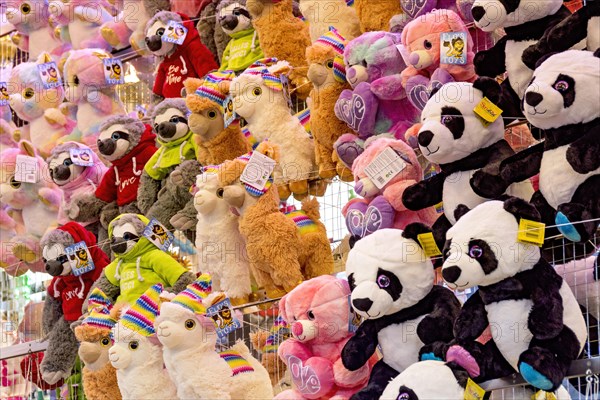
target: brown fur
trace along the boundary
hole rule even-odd
[[[403,13],[399,1],[393,0],[355,0],[355,6],[360,22],[362,32],[377,31],[390,31],[389,20],[395,15]]]
[[[261,364],[263,365],[269,374],[272,385],[276,385],[284,374],[286,369],[286,365],[278,356],[276,352],[263,352],[267,339],[270,334],[268,331],[262,330],[258,330],[255,332],[250,334],[250,340],[255,350],[260,353]]]

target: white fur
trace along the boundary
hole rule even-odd
[[[54,260],[63,255],[66,255],[65,247],[59,243],[55,243],[49,246],[45,246],[42,250],[42,255],[44,259],[49,260]],[[60,276],[65,276],[70,274],[72,269],[70,262],[63,263],[63,271]]]
[[[534,40],[524,41],[513,41],[509,40],[506,44],[505,51],[506,55],[506,59],[505,63],[511,86],[519,98],[523,98],[527,85],[530,81],[533,74],[533,71],[524,64],[520,55],[530,46],[538,42]]]
[[[334,26],[345,39],[351,40],[360,35],[360,21],[354,8],[347,5],[345,0],[330,0],[326,1],[318,0],[300,0],[299,4],[301,13],[309,23],[309,29],[312,42],[315,42],[319,37],[328,32],[330,26]]]
[[[137,236],[141,236],[141,232],[138,232],[133,224],[129,223],[118,225],[116,223],[113,229],[112,234],[113,239],[123,238],[126,233],[131,233]],[[127,248],[125,253],[129,252],[138,242],[133,240],[127,240]]]
[[[520,25],[527,22],[536,20],[552,14],[556,13],[563,3],[562,0],[521,0],[519,5],[515,11],[508,13],[502,3],[498,0],[476,0],[471,7],[481,6],[485,9],[486,13],[480,20],[475,22],[477,27],[486,32],[491,32],[502,27],[510,27]]]
[[[200,255],[200,264],[205,272],[211,274],[214,290],[226,292],[230,297],[241,298],[250,294],[251,288],[249,265],[245,249],[245,242],[239,231],[238,217],[231,212],[228,203],[217,197],[216,192],[219,187],[218,176],[214,174],[204,174],[198,176],[196,186],[198,190],[195,196],[194,203],[198,213],[198,222],[196,230],[196,246]]]
[[[163,34],[167,34],[167,26],[161,20],[156,20],[148,29],[146,32],[146,37],[149,37],[158,34],[159,30],[163,30]],[[164,57],[172,53],[177,45],[173,43],[163,41],[160,49],[152,53],[158,56]]]
[[[402,371],[410,365],[419,361],[418,352],[424,344],[417,334],[417,327],[425,315],[423,315],[415,319],[398,324],[391,325],[378,332],[378,342],[381,347],[384,361],[390,366],[398,371]]]
[[[379,399],[384,400],[403,400],[399,392],[400,387],[404,386],[414,391],[419,399],[431,399],[464,400],[464,389],[458,383],[450,368],[443,361],[438,361],[428,360],[415,363],[408,367],[399,375],[390,382]]]

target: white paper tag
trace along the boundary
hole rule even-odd
[[[124,77],[122,61],[118,59],[114,58],[107,58],[103,59],[104,67],[104,74],[106,83],[110,85],[116,85],[124,83]]]
[[[94,166],[94,161],[92,155],[92,150],[87,148],[75,148],[69,150],[70,154],[71,161],[76,165],[88,167],[90,166]]]
[[[268,157],[261,153],[255,151],[252,154],[248,163],[244,169],[240,178],[240,181],[249,185],[258,190],[264,189],[276,165],[276,161]]]
[[[94,262],[85,242],[82,241],[65,248],[65,251],[69,260],[71,266],[72,274],[75,276],[79,276],[83,274],[91,271],[95,269]]]
[[[396,46],[406,66],[407,65],[411,65],[408,61],[410,53],[407,49],[403,44],[396,45]]]
[[[173,234],[166,229],[159,221],[154,218],[153,217],[145,228],[143,232],[143,236],[145,237],[157,247],[163,251],[167,251],[172,243],[174,239]]]
[[[5,106],[9,104],[9,99],[8,86],[6,82],[0,82],[0,106]]]
[[[39,180],[39,174],[37,158],[24,155],[17,155],[16,160],[16,166],[14,178],[15,181],[27,183],[37,183]]]
[[[62,86],[62,82],[58,67],[54,61],[44,63],[38,65],[38,71],[44,87],[46,89]]]
[[[223,107],[224,127],[226,128],[232,124],[237,118],[237,116],[234,110],[233,103],[233,99],[231,95],[227,96],[223,102]]]
[[[187,28],[182,24],[178,22],[174,21],[169,21],[167,28],[161,38],[162,41],[170,43],[174,43],[179,45],[183,44],[187,34]]]
[[[365,172],[378,189],[381,189],[391,180],[406,167],[406,162],[390,147],[388,147],[383,151],[365,168]]]

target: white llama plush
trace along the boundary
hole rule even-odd
[[[280,146],[281,152],[279,164],[274,173],[275,182],[278,186],[282,198],[288,197],[281,191],[289,183],[289,191],[295,194],[301,195],[308,192],[308,180],[315,177],[317,169],[315,160],[314,143],[298,119],[291,114],[283,89],[282,78],[292,69],[287,62],[274,59],[264,59],[258,61],[244,71],[241,75],[234,79],[230,88],[230,93],[233,97],[234,110],[239,116],[244,118],[248,123],[246,127],[256,140],[260,142],[267,139]]]
[[[210,275],[203,274],[185,290],[181,292],[170,301],[161,304],[161,312],[155,323],[158,338],[164,346],[163,355],[167,369],[177,387],[177,397],[185,400],[200,399],[253,399],[260,400],[273,398],[273,393],[268,372],[252,355],[242,340],[238,342],[228,350],[220,353],[216,351],[217,334],[210,316],[206,315],[207,308],[226,298],[222,293],[207,294],[211,291]],[[221,317],[226,315],[222,312]]]
[[[138,299],[134,305],[123,313],[113,329],[112,333],[114,344],[109,351],[110,362],[117,371],[117,379],[123,400],[156,399],[177,399],[177,391],[175,387],[163,365],[163,355],[161,345],[156,339],[153,323],[158,313],[159,297],[163,287],[160,283],[150,288]]]
[[[217,291],[224,291],[232,300],[232,304],[240,304],[246,301],[251,292],[250,268],[245,249],[245,241],[239,231],[239,225],[238,216],[232,213],[229,204],[217,196],[217,191],[220,187],[217,172],[218,166],[207,166],[202,169],[203,174],[198,175],[196,185],[197,191],[194,198],[194,204],[198,214],[198,221],[196,231],[196,246],[200,254],[200,262],[204,271],[210,274],[212,278],[213,288]]]

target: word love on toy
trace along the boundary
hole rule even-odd
[[[168,43],[172,43],[180,45],[184,42],[188,31],[186,27],[184,27],[181,23],[174,21],[169,21],[165,33],[162,35],[161,40]]]
[[[0,106],[5,106],[9,104],[9,99],[8,86],[6,82],[0,82]]]
[[[79,276],[96,269],[91,255],[88,248],[84,241],[81,241],[65,248],[65,251],[71,266],[72,274],[75,276]]]
[[[143,232],[143,236],[145,237],[158,248],[164,251],[167,251],[174,240],[174,236],[157,220],[153,217],[145,228]]]
[[[287,363],[294,385],[299,392],[305,395],[315,395],[321,391],[321,383],[317,374],[312,367],[303,363],[301,359],[290,354],[288,357]]]
[[[467,56],[466,52],[467,48],[467,32],[446,32],[440,34],[440,64],[467,65]]]
[[[87,167],[94,166],[94,160],[92,154],[92,150],[87,148],[74,148],[69,150],[71,160],[72,160],[73,164]]]
[[[49,89],[59,87],[63,85],[61,77],[59,73],[59,69],[54,61],[51,61],[38,65],[38,71],[44,88]]]
[[[124,83],[124,78],[122,61],[118,59],[114,58],[107,58],[103,59],[104,69],[104,74],[106,83],[110,85],[116,85]]]
[[[241,323],[234,315],[230,299],[228,298],[223,298],[225,299],[207,308],[206,315],[213,320],[214,326],[215,324],[217,334],[219,338],[224,338],[232,332],[242,327]]]

